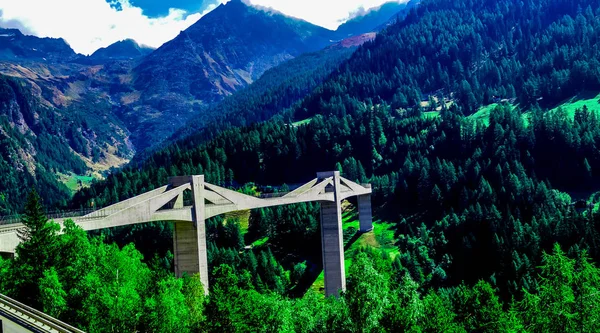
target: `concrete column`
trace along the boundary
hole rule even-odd
[[[372,217],[371,200],[371,194],[365,194],[357,196],[357,200],[359,216],[359,232],[367,232],[373,229]],[[368,184],[367,187],[371,187]]]
[[[204,287],[205,294],[208,294],[209,290],[208,268],[207,253],[206,228],[205,221],[205,208],[204,185],[204,175],[192,176],[192,192],[194,203],[194,218],[196,230],[196,236],[198,240],[198,250],[200,279]]]
[[[343,238],[341,212],[341,204],[339,195],[340,183],[340,176],[338,171],[333,172],[318,173],[318,179],[333,177],[333,187],[326,188],[326,191],[334,193],[334,202],[321,202],[321,222],[322,252],[325,283],[325,292],[326,296],[334,295],[339,297],[339,291],[346,291]]]
[[[192,194],[194,202],[193,213],[193,223],[185,222],[176,222],[174,236],[174,252],[175,272],[176,276],[181,277],[185,272],[189,275],[199,273],[204,289],[206,295],[209,289],[208,276],[207,248],[206,239],[205,215],[204,186],[204,175],[199,176],[191,176],[190,181],[192,188]]]
[[[184,273],[191,275],[199,273],[199,260],[198,241],[195,227],[194,227],[193,223],[187,222],[174,222],[174,234],[173,238],[174,244],[174,259],[175,273],[177,277],[182,277]]]

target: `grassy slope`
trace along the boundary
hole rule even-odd
[[[79,190],[83,187],[87,187],[91,185],[91,184],[95,177],[77,175],[73,173],[68,174],[70,175],[62,174],[58,174],[59,181],[66,185],[69,190],[73,193],[77,192]]]
[[[600,95],[595,92],[585,92],[579,94],[576,96],[566,100],[562,103],[556,107],[550,110],[549,112],[553,112],[557,110],[560,106],[566,111],[570,118],[574,118],[575,110],[581,109],[586,105],[589,111],[600,112],[600,105],[599,101],[600,99]]]
[[[547,112],[555,112],[560,108],[562,108],[572,120],[573,119],[576,109],[582,109],[585,105],[589,111],[596,112],[600,112],[600,94],[593,92],[584,92],[564,101],[553,108],[548,110]],[[494,103],[482,107],[475,113],[468,117],[483,122],[486,126],[489,125],[489,120],[490,112],[499,104]],[[523,118],[527,120],[531,116],[529,112],[523,112]],[[512,105],[513,109],[519,107],[518,105]]]
[[[312,117],[310,118],[308,118],[300,121],[294,122],[293,121],[292,126],[296,127],[310,123],[312,119]]]

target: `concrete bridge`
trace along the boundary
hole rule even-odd
[[[346,289],[341,211],[341,201],[349,197],[357,196],[359,213],[360,231],[364,232],[372,230],[371,193],[370,185],[363,186],[341,177],[338,171],[318,173],[316,178],[288,193],[282,193],[270,198],[260,198],[244,194],[205,182],[203,175],[174,177],[169,179],[169,184],[137,196],[81,216],[55,218],[54,221],[61,224],[67,219],[71,219],[84,230],[95,230],[128,225],[158,221],[174,221],[174,234],[173,241],[175,274],[180,277],[185,273],[190,274],[199,273],[206,294],[209,287],[205,219],[228,212],[315,201],[321,203],[321,223],[322,253],[325,278],[325,295],[338,295],[339,291]],[[24,226],[20,223],[11,223],[0,226],[0,252],[13,253],[20,241],[16,231]],[[192,205],[184,205],[184,195],[185,191],[191,191]]]

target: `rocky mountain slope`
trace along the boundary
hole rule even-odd
[[[54,38],[40,38],[33,36],[28,36],[23,34],[17,29],[6,29],[0,28],[0,60],[31,60],[44,61],[71,60],[77,57],[76,53],[72,49],[62,38],[58,39]]]
[[[133,71],[135,90],[141,92],[138,100],[132,108],[125,108],[123,115],[132,128],[135,144],[141,148],[161,141],[178,128],[194,115],[205,111],[207,107],[251,83],[260,77],[266,70],[306,52],[318,50],[330,44],[335,37],[333,32],[300,20],[291,18],[275,12],[268,12],[249,6],[238,0],[234,0],[215,9],[171,41],[162,46],[143,60]]]
[[[338,42],[340,34],[276,12],[258,9],[235,0],[219,7],[174,39],[153,52],[130,40],[118,42],[87,57],[75,53],[63,40],[26,36],[13,29],[0,29],[0,75],[5,75],[7,90],[19,93],[3,94],[0,98],[3,140],[3,162],[9,176],[0,180],[0,198],[17,198],[33,185],[39,189],[52,187],[57,194],[46,197],[49,205],[60,204],[69,193],[56,181],[70,174],[103,174],[111,168],[125,165],[137,152],[156,145],[167,138],[175,141],[188,134],[198,133],[197,139],[210,137],[224,129],[269,119],[293,105],[329,76],[331,72],[353,52],[353,48],[375,37],[373,33]],[[4,211],[18,211],[13,199],[7,199]],[[30,179],[19,184],[11,183],[20,177]],[[19,193],[6,194],[18,187]]]
[[[68,199],[71,193],[58,179],[57,174],[86,174],[94,165],[118,166],[127,160],[118,157],[123,149],[123,143],[126,139],[126,133],[119,127],[120,123],[110,115],[110,106],[95,105],[95,113],[88,113],[82,105],[72,104],[65,108],[56,108],[43,97],[42,87],[28,80],[0,75],[0,175],[0,215],[16,212],[21,208],[16,204],[33,186],[43,193],[47,206],[61,205]]]

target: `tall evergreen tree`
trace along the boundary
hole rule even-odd
[[[40,307],[39,282],[44,276],[44,272],[48,269],[53,266],[56,257],[58,241],[57,234],[60,228],[59,225],[48,221],[43,208],[40,197],[36,191],[32,190],[29,195],[22,220],[24,227],[17,232],[21,242],[16,249],[16,257],[14,265],[20,268],[14,271],[14,285],[13,293],[22,301],[35,307]]]

